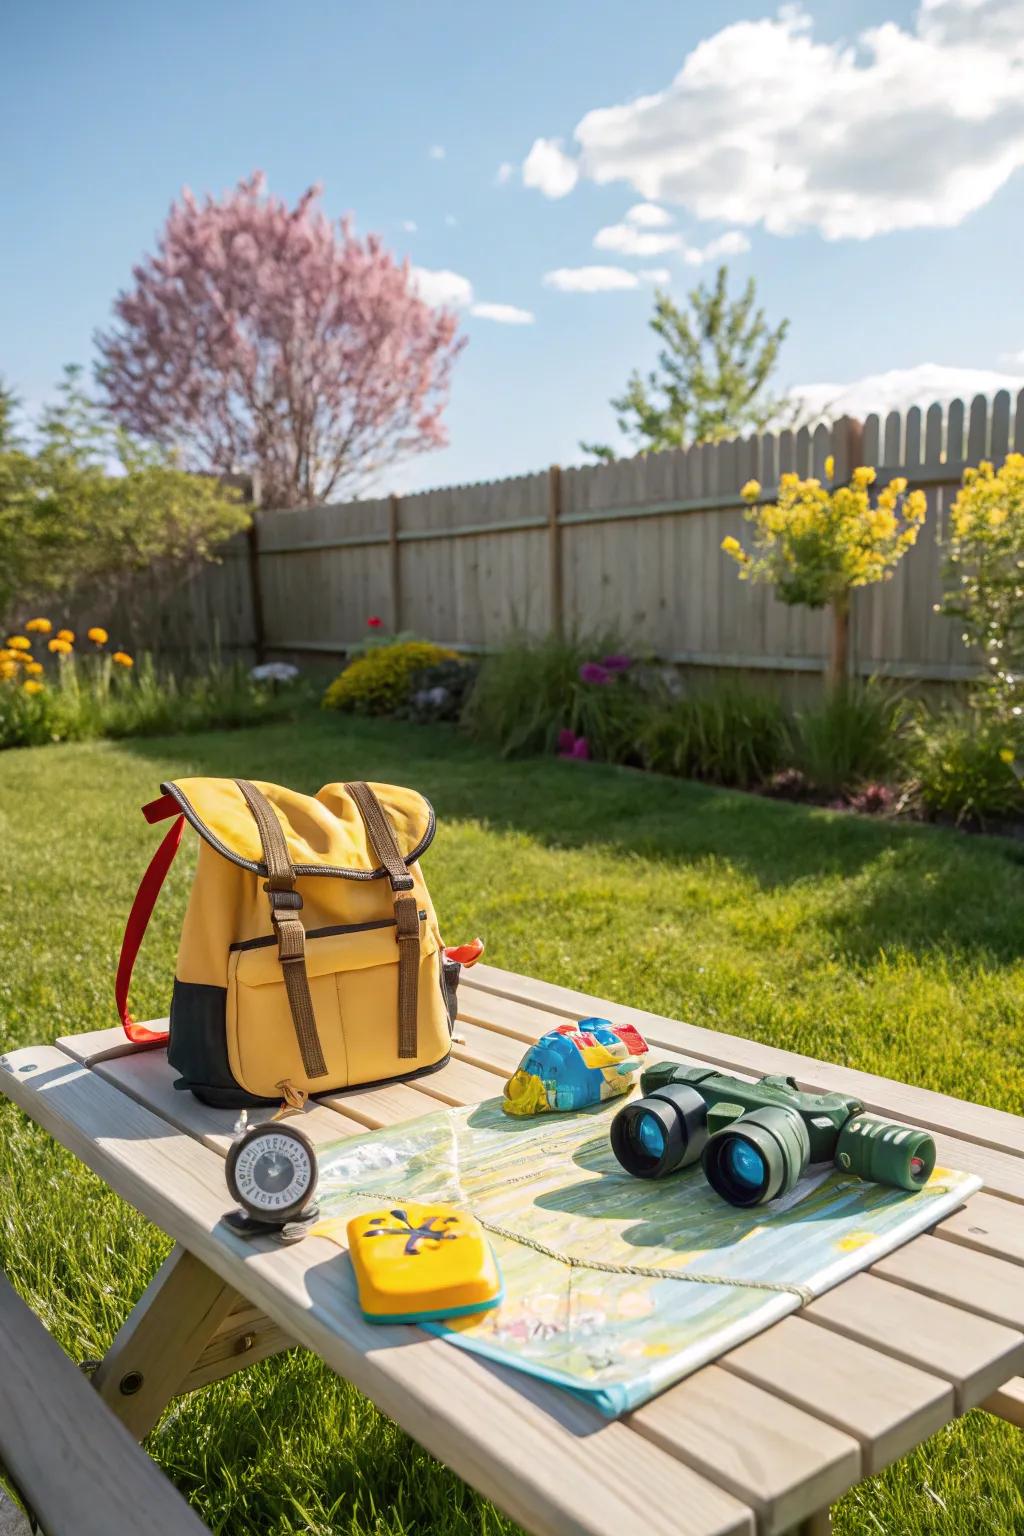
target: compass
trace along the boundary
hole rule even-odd
[[[303,1216],[312,1201],[318,1181],[318,1166],[313,1144],[305,1133],[292,1125],[271,1123],[254,1126],[233,1143],[228,1153],[226,1167],[227,1185],[246,1221],[267,1228],[281,1228]]]

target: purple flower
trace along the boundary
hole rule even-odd
[[[601,665],[610,672],[621,672],[629,669],[633,664],[633,659],[625,654],[613,654],[603,658]]]
[[[590,755],[588,742],[584,736],[576,737],[571,730],[564,729],[559,733],[558,744],[558,754],[560,758],[579,760],[589,760]]]
[[[590,661],[583,664],[579,669],[579,676],[581,681],[587,684],[600,685],[608,685],[612,680],[612,673],[599,663]]]

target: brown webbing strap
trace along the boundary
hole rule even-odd
[[[359,811],[375,854],[387,873],[394,895],[397,940],[399,949],[398,994],[398,1057],[413,1058],[417,1055],[417,1001],[419,966],[420,927],[416,897],[411,894],[415,885],[409,872],[388,816],[367,783],[358,780],[345,785]]]
[[[268,874],[264,888],[270,899],[272,923],[277,940],[286,993],[306,1076],[311,1079],[327,1075],[327,1069],[316,1024],[305,961],[305,933],[300,916],[303,901],[295,888],[295,877],[282,827],[269,802],[259,789],[247,780],[235,779],[236,783],[256,821]]]

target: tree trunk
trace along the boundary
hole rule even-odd
[[[849,661],[850,615],[850,597],[848,591],[834,598],[831,607],[833,622],[832,639],[827,672],[827,684],[830,691],[834,692],[845,686],[848,677]]]

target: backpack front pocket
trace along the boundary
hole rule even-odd
[[[305,1073],[274,936],[242,941],[231,946],[228,973],[226,1026],[228,1057],[232,1073],[245,1090],[259,1097],[280,1098],[283,1081],[312,1094],[324,1093],[368,1079],[351,1071],[350,1042],[356,1036],[386,1034],[392,1042],[387,1075],[395,1075],[397,1064],[397,986],[398,952],[394,919],[381,919],[370,923],[334,925],[307,931],[305,949],[306,972],[326,1073],[311,1079]],[[344,1003],[348,977],[365,974],[376,979],[369,987],[359,987],[360,1006],[354,1011]],[[427,948],[436,949],[421,911],[421,971]]]

